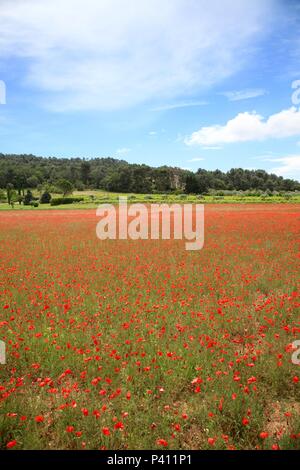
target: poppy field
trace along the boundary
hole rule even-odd
[[[291,361],[293,341],[300,339],[299,254],[300,204],[230,205],[205,206],[205,247],[198,251],[186,251],[182,240],[98,240],[95,231],[98,220],[94,210],[8,211],[0,215],[0,339],[6,343],[6,364],[0,364],[0,449],[300,449],[300,368]]]

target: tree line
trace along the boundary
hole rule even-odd
[[[300,185],[298,181],[267,173],[263,170],[247,170],[239,168],[234,168],[226,172],[219,170],[210,171],[201,168],[194,172],[175,167],[163,166],[157,168],[142,164],[130,164],[125,161],[112,158],[96,158],[86,159],[77,157],[68,159],[67,158],[39,157],[32,155],[18,155],[0,154],[0,188],[14,190],[19,195],[25,196],[25,189],[46,189],[50,192],[60,192],[64,194],[71,193],[73,189],[79,190],[90,189],[101,189],[114,192],[135,193],[161,193],[174,192],[192,194],[206,194],[209,190],[240,191],[252,190],[269,191],[300,191]]]

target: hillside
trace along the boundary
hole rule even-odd
[[[16,155],[0,154],[0,188],[5,189],[9,183],[19,192],[29,188],[33,189],[47,186],[54,187],[60,179],[69,180],[75,190],[94,189],[102,189],[106,191],[144,193],[184,192],[198,194],[202,194],[212,190],[233,190],[242,191],[249,190],[272,191],[300,191],[300,183],[274,174],[269,174],[263,170],[246,170],[239,168],[234,168],[225,173],[220,170],[209,171],[199,168],[195,173],[176,167],[162,166],[157,168],[142,164],[130,164],[125,161],[112,158],[98,158],[86,159],[78,157],[69,159],[65,158],[39,157],[32,155]]]

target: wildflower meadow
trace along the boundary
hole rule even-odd
[[[0,334],[6,348],[6,360],[0,367],[0,448],[7,449],[295,449],[300,448],[300,367],[292,362],[293,342],[300,338],[299,307],[299,226],[300,208],[298,204],[258,205],[228,204],[205,206],[205,241],[202,250],[186,251],[183,240],[99,240],[96,235],[97,216],[94,210],[11,211],[3,212],[0,219]]]

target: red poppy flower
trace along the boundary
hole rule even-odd
[[[11,440],[13,441],[9,441],[6,445],[7,448],[9,449],[15,447],[17,445],[17,441],[15,440]]]
[[[117,422],[114,426],[115,429],[124,429],[124,424],[121,422]]]
[[[40,423],[44,422],[44,417],[41,415],[39,415],[35,417],[35,421],[38,423]]]
[[[156,443],[161,446],[166,447],[168,446],[168,442],[164,439],[157,439]]]
[[[102,429],[102,433],[107,436],[111,435],[110,434],[110,431],[108,427],[103,427]]]

